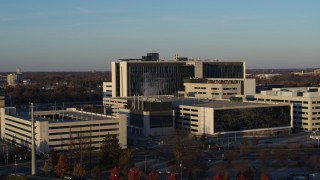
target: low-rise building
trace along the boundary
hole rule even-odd
[[[271,90],[267,91],[263,91],[259,94],[250,95],[245,98],[249,101],[253,101],[277,104],[284,103],[289,103],[293,104],[293,127],[298,130],[309,131],[320,130],[320,87],[298,87],[296,88],[275,88]]]
[[[127,118],[128,133],[141,136],[155,136],[159,137],[168,135],[173,133],[175,129],[174,124],[173,112],[172,107],[172,102],[175,98],[172,96],[155,96],[153,97],[142,97],[138,98],[130,99],[130,105],[125,109],[120,109],[120,114],[125,114]]]
[[[254,93],[255,87],[255,79],[223,79],[210,78],[206,79],[188,79],[184,80],[184,88],[185,86],[184,95],[186,97],[206,98],[221,99],[228,99],[233,96],[245,95]]]
[[[99,149],[103,140],[107,134],[116,134],[122,148],[126,148],[127,142],[126,121],[120,118],[116,118],[100,114],[79,111],[73,108],[65,110],[47,111],[38,111],[34,112],[35,138],[35,142],[38,153],[43,152],[45,153],[52,149],[60,151],[66,151],[73,144],[81,143],[88,146],[93,150]],[[21,113],[16,112],[16,108],[1,108],[1,138],[10,143],[24,147],[29,148],[31,147],[31,140],[32,136],[31,132],[32,128],[31,127],[32,123],[30,113],[27,112]]]

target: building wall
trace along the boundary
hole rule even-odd
[[[252,101],[278,104],[279,103],[293,103],[293,127],[298,130],[309,131],[320,130],[320,97],[318,92],[308,93],[303,93],[303,96],[298,96],[298,91],[288,92],[290,91],[280,91],[280,89],[276,89],[271,91],[262,91],[261,94],[256,94],[251,96],[247,96],[247,100]]]
[[[160,137],[169,135],[173,133],[175,129],[174,124],[173,113],[171,109],[169,110],[158,110],[150,111],[135,109],[122,109],[120,115],[124,116],[127,118],[128,126],[129,133],[141,136],[150,136],[148,135],[156,136]],[[157,126],[153,125],[157,124]]]
[[[112,86],[112,82],[103,82],[103,98],[110,97],[112,97],[112,93],[113,87]]]
[[[255,128],[242,129],[220,132],[222,131],[216,131],[216,119],[216,115],[219,111],[224,110],[228,110],[225,108],[221,108],[201,107],[193,106],[179,105],[174,107],[174,116],[176,125],[175,125],[177,129],[181,129],[184,130],[189,131],[194,134],[199,135],[205,134],[212,135],[219,133],[231,133],[235,132],[258,131],[268,131],[268,124],[256,124]],[[287,121],[285,125],[270,127],[270,130],[275,129],[290,129],[292,126],[292,114],[291,110],[290,105],[286,105],[281,105],[273,106],[267,105],[264,107],[258,106],[260,107],[233,107],[229,109],[237,111],[241,111],[241,109],[247,110],[250,109],[259,109],[261,113],[260,115],[255,117],[257,122],[265,116],[270,115],[270,112],[263,110],[278,107],[282,108],[282,107],[286,108],[286,115]],[[238,121],[238,117],[229,117],[232,119],[229,121]]]
[[[106,113],[107,115],[118,116],[120,110],[126,108],[128,103],[128,100],[127,99],[113,98],[103,98],[103,104],[106,108],[107,106],[107,111]]]
[[[222,99],[226,99],[232,97],[232,96],[241,95],[241,84],[222,84],[202,83],[184,83],[185,89],[185,95],[187,96],[191,93],[195,94],[194,95],[194,97],[201,98],[209,98]]]
[[[245,62],[215,62],[193,61],[122,61],[120,62],[112,62],[112,97],[124,97],[138,95],[142,95],[146,96],[153,95],[171,95],[179,91],[183,90],[183,80],[191,77],[210,78],[241,78],[245,79]]]
[[[15,74],[8,74],[7,77],[7,83],[8,85],[12,85],[13,86],[17,84],[17,75]]]
[[[4,96],[0,96],[0,108],[5,107],[5,97]]]

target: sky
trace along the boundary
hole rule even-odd
[[[217,59],[225,61],[245,61],[248,68],[275,68],[320,68],[320,0],[202,0],[198,1],[192,0],[97,0],[6,0],[0,0],[0,72],[6,72],[15,71],[16,67],[21,67],[22,71],[111,71],[111,61],[123,58],[139,58],[149,52],[159,52],[162,59],[171,60],[174,53],[184,57],[206,59]]]

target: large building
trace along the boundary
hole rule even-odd
[[[222,133],[244,133],[248,132],[257,133],[265,133],[290,132],[292,127],[292,111],[291,104],[269,104],[242,102],[234,101],[188,98],[169,96],[154,96],[150,97],[128,97],[110,98],[108,103],[110,107],[116,106],[116,108],[110,108],[114,111],[110,111],[115,117],[119,114],[124,114],[128,122],[128,131],[133,134],[145,136],[151,135],[158,136],[164,136],[172,133],[174,128],[185,130],[198,135],[206,134],[211,135]]]
[[[158,53],[153,53],[146,56],[149,58],[135,59],[123,59],[116,62],[112,62],[112,97],[124,97],[138,95],[142,95],[146,96],[153,95],[171,95],[183,90],[183,83],[184,79],[194,78],[192,77],[201,78],[220,78],[245,79],[245,62],[235,62],[213,61],[187,60],[189,61],[164,61],[158,59],[159,55],[154,55]]]
[[[298,130],[309,131],[320,130],[320,88],[316,87],[300,87],[298,88],[276,88],[267,91],[263,91],[259,94],[251,95],[247,96],[247,101],[252,101],[270,103],[278,104],[283,103],[293,103],[293,127]]]
[[[213,78],[203,79],[196,79],[193,78],[189,79],[185,79],[184,82],[184,96],[187,97],[205,98],[220,99],[228,99],[234,96],[239,96],[243,95],[252,94],[255,92],[255,79],[217,79]]]
[[[265,134],[283,132],[283,131],[290,132],[292,127],[292,117],[291,106],[290,104],[272,105],[257,103],[253,103],[232,101],[210,100],[186,99],[180,99],[173,102],[174,115],[176,128],[186,130],[198,135],[204,134],[211,135],[226,133],[244,133],[248,132],[253,133],[260,133]]]
[[[120,144],[122,148],[126,148],[127,142],[126,121],[120,118],[116,118],[100,114],[79,111],[73,108],[65,110],[49,111],[38,111],[34,112],[35,130],[35,141],[37,152],[43,152],[45,153],[52,149],[60,151],[66,151],[72,144],[83,143],[91,146],[89,147],[93,150],[99,149],[104,137],[109,134],[113,134],[117,135]],[[31,118],[30,113],[17,113],[15,108],[1,108],[1,138],[10,143],[24,147],[29,148],[31,147]]]

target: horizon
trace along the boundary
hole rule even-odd
[[[304,69],[313,67],[320,68],[320,50],[320,37],[318,33],[320,29],[320,13],[318,9],[320,2],[315,0],[306,1],[290,0],[278,1],[274,0],[257,2],[250,0],[238,1],[234,0],[222,1],[167,1],[155,2],[146,0],[138,1],[78,1],[74,0],[66,1],[18,1],[14,0],[1,2],[0,11],[0,50],[1,72],[14,72],[17,65],[25,72],[95,71],[111,71],[111,61],[126,58],[139,58],[149,52],[159,52],[160,57],[169,60],[175,52],[184,57],[206,59],[219,59],[225,61],[245,61],[248,69]]]

